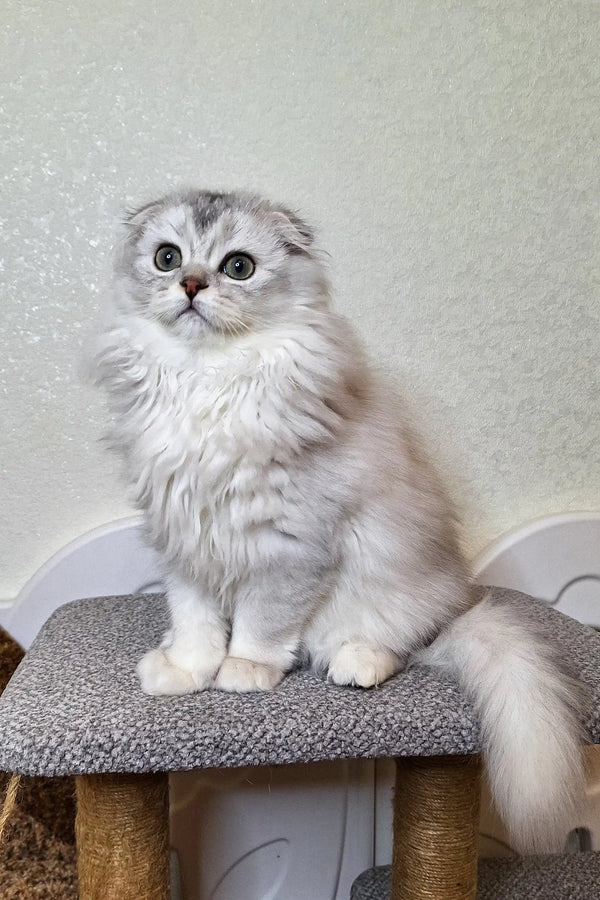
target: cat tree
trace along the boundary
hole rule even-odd
[[[394,757],[398,760],[394,853],[392,872],[365,873],[354,888],[354,900],[371,898],[473,900],[477,890],[476,844],[480,773],[478,728],[469,704],[452,680],[428,668],[415,667],[369,692],[330,685],[309,672],[294,672],[276,691],[239,696],[214,691],[178,698],[150,698],[140,691],[134,667],[143,652],[157,643],[166,624],[166,607],[160,595],[81,600],[59,608],[47,622],[0,700],[0,769],[22,774],[77,776],[77,832],[80,900],[168,900],[169,885],[167,772],[204,767],[260,766],[354,757]],[[525,617],[531,616],[554,633],[589,688],[592,714],[587,726],[592,740],[600,743],[600,635],[523,595],[502,591]],[[478,898],[533,896],[543,877],[544,900],[560,900],[578,895],[561,893],[561,879],[555,873],[573,865],[570,856],[530,866],[503,861],[504,876],[495,863],[480,865]],[[596,877],[599,857],[590,853],[578,878]],[[551,885],[547,879],[548,865],[554,866]],[[494,895],[484,893],[494,883]]]

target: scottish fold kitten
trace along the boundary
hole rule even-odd
[[[119,251],[112,302],[96,351],[97,370],[113,411],[112,441],[122,457],[136,503],[145,515],[149,537],[164,561],[171,625],[161,644],[139,662],[142,690],[155,695],[182,694],[212,688],[235,692],[273,689],[302,660],[339,685],[376,686],[416,657],[453,671],[480,714],[494,796],[516,845],[530,850],[560,846],[582,781],[577,687],[555,662],[552,648],[508,608],[486,599],[476,604],[456,535],[453,509],[413,437],[399,398],[370,368],[350,324],[331,309],[327,280],[310,228],[286,209],[252,196],[189,191],[169,195],[130,214]]]

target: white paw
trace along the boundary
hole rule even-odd
[[[146,653],[138,663],[137,670],[142,689],[145,693],[156,696],[167,695],[183,695],[203,690],[209,687],[215,674],[217,665],[208,669],[198,668],[189,671],[174,664],[167,656],[164,650],[159,648]]]
[[[328,680],[339,685],[351,685],[366,688],[378,685],[400,669],[399,657],[387,649],[377,649],[358,643],[345,643],[340,647],[331,660],[328,671]]]
[[[245,692],[270,690],[280,683],[284,676],[284,672],[274,667],[254,662],[250,660],[236,657],[226,657],[219,670],[214,686],[219,689],[226,691],[243,693]]]

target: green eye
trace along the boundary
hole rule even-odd
[[[163,245],[157,250],[154,260],[156,267],[162,271],[170,271],[176,269],[181,265],[182,259],[181,253],[179,249],[172,245]]]
[[[234,254],[225,259],[222,265],[222,271],[231,278],[237,280],[245,280],[249,278],[255,270],[255,265],[252,259],[248,256],[244,254]]]

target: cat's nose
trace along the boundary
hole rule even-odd
[[[206,281],[201,281],[195,278],[187,278],[179,282],[184,289],[189,300],[193,300],[197,293],[208,286]]]

